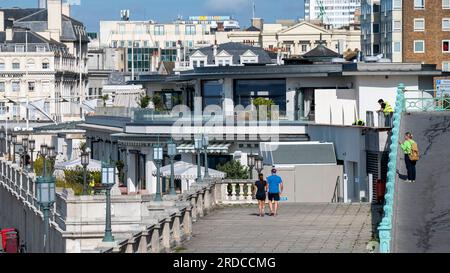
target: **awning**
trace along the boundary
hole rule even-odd
[[[182,161],[174,162],[174,179],[197,179],[197,165],[193,165],[193,164]],[[218,171],[214,169],[208,168],[208,172],[211,177],[216,178],[225,178],[226,173]],[[171,173],[171,165],[166,165],[160,169],[160,177],[170,177]],[[201,175],[204,176],[205,168],[201,166]],[[156,170],[154,170],[152,174],[156,177]]]
[[[208,147],[207,149],[208,153],[217,153],[228,154],[229,152],[229,148],[231,145],[231,143],[211,143]],[[177,146],[178,153],[196,153],[196,151],[193,143],[184,143]]]

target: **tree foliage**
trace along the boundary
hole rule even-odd
[[[143,109],[148,107],[150,103],[151,99],[151,97],[147,95],[141,95],[137,101],[138,106]]]
[[[231,160],[222,165],[222,164],[217,165],[217,170],[226,173],[226,178],[229,179],[248,179],[249,177],[249,171],[247,167],[242,165],[239,161],[235,160]]]
[[[44,163],[44,158],[41,156],[40,156],[34,161],[33,165],[34,171],[36,175],[37,176],[41,176],[43,175]],[[52,171],[54,167],[55,162],[54,161],[47,158],[46,161],[46,174],[50,174]]]

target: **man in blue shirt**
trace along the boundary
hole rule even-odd
[[[281,177],[279,177],[276,173],[277,171],[274,167],[272,170],[272,175],[267,178],[268,188],[268,194],[270,213],[271,216],[275,216],[277,215],[278,205],[279,200],[283,190],[283,183]]]

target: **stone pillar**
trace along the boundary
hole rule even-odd
[[[147,245],[148,247],[149,234],[148,230],[146,228],[142,231],[139,243],[138,252],[141,253],[147,253],[148,251]]]
[[[171,236],[170,228],[170,224],[171,220],[170,217],[164,219],[162,234],[163,239],[162,240],[162,245],[165,251],[166,252],[170,252],[171,242],[170,234]]]
[[[188,206],[185,210],[183,217],[183,232],[186,240],[188,240],[191,238],[192,234],[192,220],[191,216],[192,212],[192,208]]]
[[[180,212],[177,212],[174,216],[172,228],[173,232],[173,238],[176,246],[180,246],[182,241],[181,234],[181,226],[180,222],[181,214]]]
[[[205,215],[209,213],[211,209],[211,190],[212,189],[209,188],[205,189],[204,198],[204,210],[203,210]]]
[[[127,187],[128,193],[133,193],[137,191],[136,178],[136,171],[134,167],[135,165],[135,155],[127,152],[127,172],[126,176],[127,182]]]
[[[192,222],[196,222],[197,220],[197,206],[196,197],[198,196],[193,195],[191,200],[190,200],[192,208],[191,211],[192,218]]]
[[[152,229],[151,236],[151,252],[154,253],[160,253],[160,228],[161,228],[159,224],[155,224],[154,228]]]
[[[200,192],[198,195],[197,202],[197,207],[196,211],[199,218],[203,217],[204,216],[203,205],[203,193]]]

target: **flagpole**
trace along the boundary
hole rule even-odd
[[[26,29],[26,35],[25,39],[26,49],[25,54],[26,58],[26,74],[25,78],[26,84],[26,122],[26,130],[29,131],[29,91],[28,72],[28,29]]]

